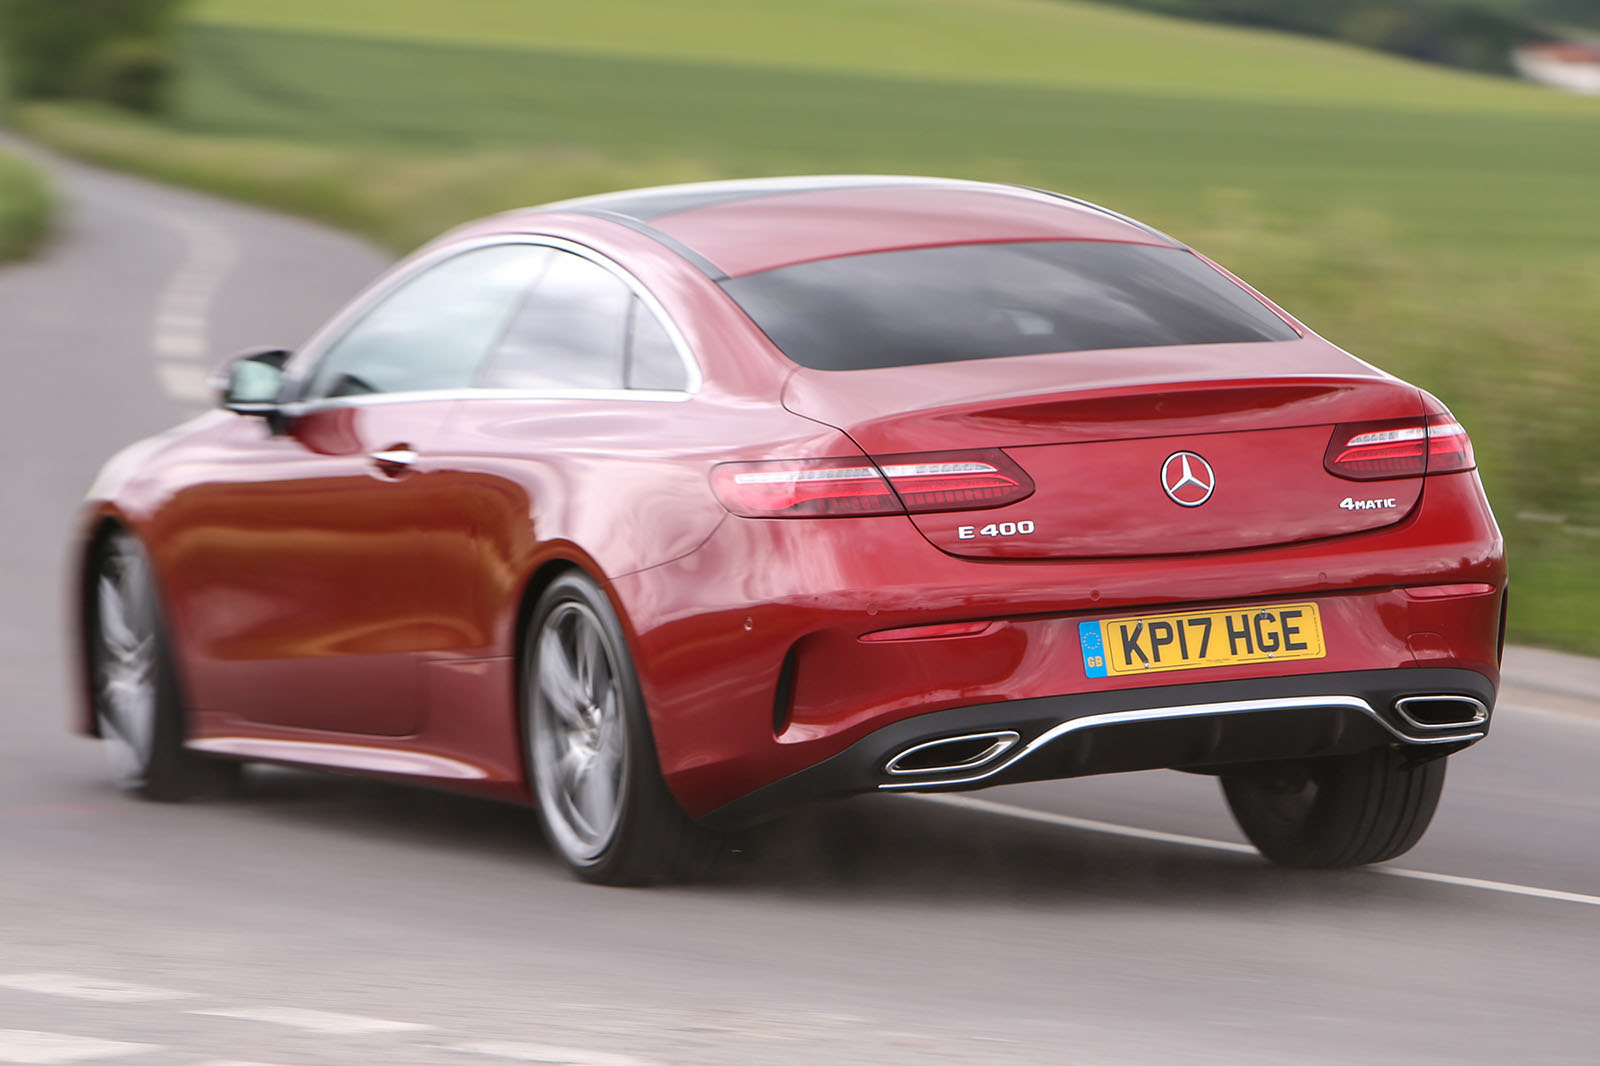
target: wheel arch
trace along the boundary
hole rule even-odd
[[[593,580],[604,590],[610,584],[598,575],[598,567],[579,551],[551,556],[537,563],[524,580],[511,625],[509,653],[513,664],[511,672],[511,711],[513,734],[518,739],[517,750],[523,783],[531,790],[533,786],[532,769],[529,764],[525,733],[527,726],[524,694],[525,674],[524,652],[528,630],[532,623],[535,610],[546,590],[560,577],[569,573],[579,573]]]
[[[510,651],[512,658],[519,661],[519,668],[516,673],[516,710],[520,720],[521,712],[521,681],[520,660],[523,654],[527,631],[531,623],[535,608],[546,590],[562,575],[571,572],[584,574],[603,588],[607,582],[597,577],[591,568],[570,557],[560,556],[542,561],[524,581],[512,625]]]
[[[538,562],[524,580],[510,632],[510,655],[513,661],[512,678],[512,712],[515,735],[522,739],[526,724],[526,709],[524,699],[524,653],[528,630],[532,623],[536,607],[547,589],[565,574],[578,574],[593,582],[609,604],[617,620],[636,674],[639,670],[638,638],[625,605],[619,598],[616,589],[592,558],[572,544],[570,550],[557,553]],[[531,784],[531,769],[527,763],[526,745],[518,741],[523,781]],[[656,727],[654,715],[647,701],[645,705],[646,719],[653,737]]]

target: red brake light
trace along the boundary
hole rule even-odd
[[[1470,441],[1463,427],[1451,415],[1440,414],[1419,418],[1343,424],[1336,426],[1325,454],[1325,468],[1334,475],[1351,480],[1371,480],[1400,478],[1473,469],[1475,462]]]
[[[877,460],[840,458],[724,463],[712,470],[712,485],[720,501],[733,513],[747,517],[807,517],[879,515],[981,509],[1002,506],[1029,496],[1035,487],[1020,467],[998,450],[954,453],[921,453],[883,456]]]
[[[1464,428],[1450,414],[1430,415],[1427,420],[1429,450],[1427,472],[1431,474],[1469,470],[1475,468],[1475,457],[1469,437]]]

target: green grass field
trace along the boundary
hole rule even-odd
[[[1583,449],[1600,441],[1600,102],[1403,62],[1315,40],[1232,30],[1060,0],[673,0],[452,0],[199,0],[182,42],[186,76],[176,112],[160,127],[78,107],[32,107],[22,118],[34,132],[83,154],[351,225],[402,249],[459,219],[503,207],[626,185],[769,173],[878,171],[943,174],[1041,184],[1089,197],[1159,224],[1235,268],[1331,339],[1432,389],[1469,423],[1512,553],[1516,638],[1600,652],[1600,487]]]
[[[195,17],[209,24],[444,42],[715,62],[809,71],[867,73],[948,81],[1100,88],[1158,94],[1179,93],[1231,98],[1388,104],[1398,96],[1420,106],[1445,110],[1572,110],[1571,104],[1538,100],[1540,93],[1508,91],[1503,81],[1416,67],[1369,53],[1292,36],[1265,36],[1212,25],[1158,17],[1109,6],[1054,0],[753,0],[597,0],[586,4],[533,0],[453,0],[447,7],[428,0],[198,0]]]

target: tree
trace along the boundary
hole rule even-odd
[[[183,0],[0,0],[0,44],[4,50],[4,70],[11,93],[18,98],[86,97],[100,99],[134,110],[155,111],[164,108],[173,74],[172,37],[177,10]]]

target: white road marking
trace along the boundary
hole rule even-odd
[[[184,260],[159,294],[153,319],[150,346],[159,363],[157,369],[164,388],[177,399],[190,400],[206,396],[204,368],[199,366],[210,354],[208,337],[211,305],[239,258],[238,244],[226,229],[197,217],[173,212],[159,211],[152,214],[162,224],[177,231],[184,244]],[[176,360],[188,373],[170,364]]]
[[[234,1008],[196,1009],[186,1013],[222,1017],[276,1024],[329,1035],[360,1035],[380,1033],[426,1030],[435,1028],[431,1025],[292,1007],[266,1006],[245,1006]]]
[[[565,1066],[656,1066],[652,1061],[614,1053],[537,1044],[490,1041],[453,1046],[450,1050],[527,1062],[558,1064]]]
[[[1535,887],[1483,879],[1402,868],[1373,867],[1372,872],[1393,877],[1483,890],[1532,898],[1600,906],[1600,896]]]
[[[198,1064],[198,1066],[268,1066],[265,1064],[235,1060],[211,1060]]]
[[[926,802],[983,811],[1001,816],[1105,834],[1237,854],[1256,855],[1255,849],[1248,845],[1193,836],[1145,829],[1032,809],[964,796],[930,794],[913,797]],[[1547,900],[1600,906],[1600,896],[1537,887],[1504,882],[1388,866],[1374,866],[1367,869],[1374,874]]]
[[[1012,818],[1131,838],[1248,855],[1257,855],[1256,849],[1249,845],[1135,827],[1043,811],[971,797],[942,794],[925,794],[911,797],[925,802],[984,811]]]
[[[39,1031],[0,1029],[0,1063],[28,1066],[53,1066],[142,1053],[159,1049],[157,1045],[125,1042]]]
[[[192,997],[192,993],[151,986],[60,973],[25,973],[21,974],[0,974],[0,988],[108,1003],[131,1003],[178,999]]]
[[[155,365],[156,374],[164,390],[175,399],[190,401],[210,401],[215,398],[209,382],[208,370],[190,363],[167,360],[158,360]]]

